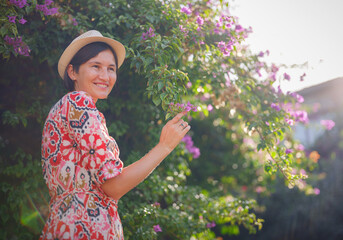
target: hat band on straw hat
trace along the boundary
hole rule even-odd
[[[59,60],[58,65],[58,72],[62,79],[63,79],[67,67],[74,56],[80,49],[88,44],[95,42],[103,42],[109,45],[113,49],[117,56],[118,60],[118,69],[124,61],[126,52],[124,45],[119,42],[113,39],[105,37],[99,32],[95,30],[91,30],[84,33],[73,40],[70,44],[64,51]]]

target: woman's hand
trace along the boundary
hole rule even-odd
[[[186,122],[181,119],[186,113],[187,115],[187,111],[185,111],[178,114],[172,119],[166,123],[166,124],[163,128],[160,136],[160,140],[159,144],[168,149],[169,152],[173,151],[173,150],[180,142],[186,134],[190,129],[190,125]]]
[[[178,114],[163,127],[160,138],[160,142],[152,150],[139,160],[124,168],[121,174],[115,177],[108,180],[101,186],[104,192],[109,196],[116,200],[120,199],[121,197],[137,185],[147,177],[163,160],[180,142],[185,135],[190,129],[190,127],[187,122],[186,122],[181,119],[187,112],[186,111]]]

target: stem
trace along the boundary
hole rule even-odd
[[[268,153],[270,157],[274,162],[287,181],[289,181],[289,180],[284,171],[283,171],[278,163],[271,155],[269,147],[267,145],[266,150]],[[265,139],[261,132],[260,132],[258,128],[256,128],[256,130],[258,133],[260,137],[264,142],[265,140]]]

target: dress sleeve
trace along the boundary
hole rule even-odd
[[[123,164],[119,157],[119,149],[114,139],[109,136],[105,123],[105,120],[97,109],[91,97],[86,92],[73,92],[67,95],[67,100],[66,108],[63,115],[65,115],[65,123],[71,136],[75,141],[77,143],[80,150],[80,159],[78,163],[90,173],[92,181],[97,185],[100,186],[108,179],[115,177],[121,173],[123,166]]]

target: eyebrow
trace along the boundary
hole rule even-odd
[[[97,61],[92,61],[88,63],[93,64],[97,64],[102,65],[102,63]],[[108,65],[111,66],[115,67],[117,65],[113,64]]]

